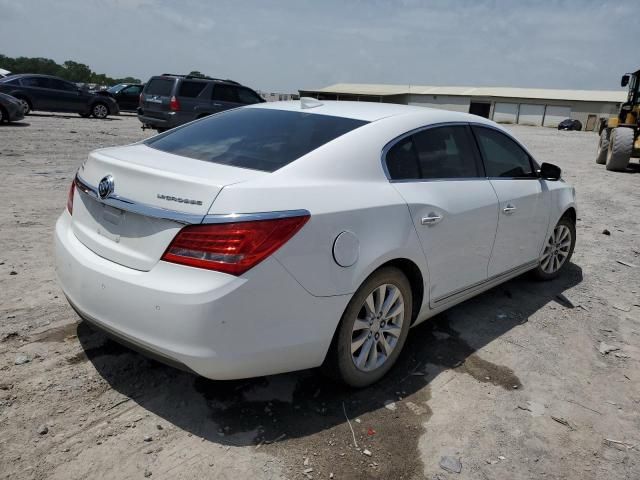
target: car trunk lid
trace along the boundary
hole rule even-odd
[[[148,271],[156,264],[175,235],[187,223],[200,223],[223,186],[254,179],[266,173],[191,159],[153,149],[143,144],[93,151],[78,172],[78,180],[73,209],[73,230],[78,239],[87,247],[102,257],[131,268]],[[104,199],[99,198],[98,188],[102,180],[109,175],[113,181],[113,193]]]

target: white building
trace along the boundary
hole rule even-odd
[[[567,118],[573,118],[581,121],[585,130],[596,130],[599,118],[606,118],[617,113],[621,103],[627,99],[626,91],[536,89],[503,87],[450,87],[403,85],[361,84],[336,84],[325,88],[300,90],[300,95],[319,99],[336,100],[368,101],[406,104],[445,109],[471,113],[492,119],[497,122],[554,127],[561,121]]]

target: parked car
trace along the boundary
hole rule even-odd
[[[117,101],[120,111],[136,111],[139,105],[140,97],[145,84],[140,84],[122,83],[111,87],[108,89],[100,93],[109,95]]]
[[[266,102],[255,91],[234,81],[181,75],[164,74],[160,76],[153,76],[146,84],[140,98],[140,106],[138,110],[138,117],[144,127],[152,128],[160,132],[209,115],[215,113],[245,105]]]
[[[84,117],[92,116],[102,119],[110,115],[118,115],[119,111],[117,103],[114,99],[108,96],[93,94],[82,88],[78,88],[75,84],[54,76],[30,74],[18,74],[0,80],[0,92],[14,96],[21,102],[25,115],[34,110],[56,112],[69,112],[78,113]]]
[[[304,98],[299,102],[281,102],[247,106],[208,117],[130,146],[106,148],[92,152],[80,168],[70,188],[67,207],[57,222],[55,236],[57,273],[66,297],[82,318],[141,351],[213,379],[244,378],[323,366],[326,372],[351,386],[362,387],[377,381],[392,367],[402,349],[410,328],[444,310],[529,270],[546,281],[566,270],[576,242],[576,191],[560,179],[560,168],[547,163],[539,165],[525,147],[499,125],[474,115],[401,105],[359,102],[321,102]]]
[[[0,123],[5,122],[3,121],[9,122],[22,120],[24,117],[24,113],[23,108],[21,102],[14,97],[1,93],[0,94]]]
[[[560,122],[557,127],[558,130],[575,130],[579,131],[582,130],[582,123],[578,120],[576,120],[568,118]]]

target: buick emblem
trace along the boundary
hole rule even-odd
[[[98,193],[99,197],[103,200],[107,198],[113,193],[114,189],[114,180],[112,175],[107,175],[101,179],[98,185]]]

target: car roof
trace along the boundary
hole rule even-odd
[[[471,114],[430,108],[426,107],[387,103],[369,102],[339,101],[332,100],[328,101],[303,98],[299,101],[270,102],[250,105],[244,108],[263,108],[342,117],[372,122],[385,118],[407,115],[419,115],[424,123],[439,122],[471,122],[492,123],[483,118]],[[304,108],[305,99],[309,106]]]
[[[240,83],[230,79],[224,79],[208,77],[204,77],[188,75],[175,74],[171,74],[165,73],[166,74],[152,76],[150,79],[161,78],[169,79],[173,79],[193,81],[198,81],[218,83],[231,85],[236,86],[245,87]]]

